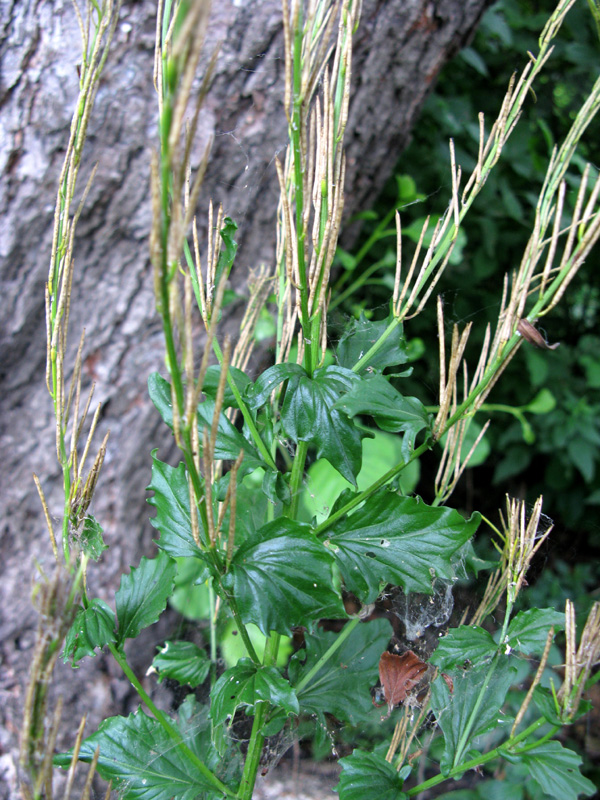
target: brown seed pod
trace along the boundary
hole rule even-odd
[[[517,330],[526,341],[541,349],[550,350],[554,350],[559,347],[560,343],[549,344],[542,335],[528,319],[521,319],[518,324]]]

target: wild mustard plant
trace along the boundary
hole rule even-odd
[[[386,321],[355,321],[342,338],[330,364],[327,323],[331,269],[343,211],[344,139],[352,68],[352,36],[359,24],[360,4],[349,0],[284,0],[285,96],[290,146],[276,169],[280,190],[275,266],[259,268],[252,278],[249,304],[237,345],[218,335],[225,287],[236,256],[235,225],[221,210],[209,209],[208,242],[201,243],[194,214],[210,148],[193,170],[190,159],[198,118],[218,53],[211,54],[203,80],[195,80],[210,12],[207,2],[159,2],[155,66],[160,136],[151,167],[153,221],[150,242],[157,309],[165,332],[165,377],[155,373],[149,380],[150,397],[174,436],[182,461],[174,468],[153,455],[152,490],[159,552],[123,576],[112,607],[89,599],[76,581],[86,568],[85,525],[100,533],[86,514],[104,452],[104,442],[86,481],[78,455],[80,347],[72,390],[65,402],[62,379],[74,224],[63,209],[72,174],[67,166],[57,204],[57,240],[48,292],[49,386],[57,414],[57,451],[65,476],[65,515],[61,537],[62,557],[76,579],[59,611],[60,626],[51,657],[71,624],[63,655],[74,664],[100,646],[108,648],[145,705],[128,717],[114,717],[54,763],[90,762],[128,798],[250,798],[267,747],[292,738],[301,714],[326,727],[329,717],[357,724],[375,714],[370,693],[380,677],[384,702],[399,719],[386,754],[358,749],[344,759],[338,791],[342,800],[407,797],[501,758],[527,766],[544,792],[560,799],[593,793],[593,785],[579,774],[579,757],[551,737],[577,716],[585,686],[599,653],[600,630],[595,607],[577,647],[572,608],[567,608],[567,669],[559,691],[541,684],[555,630],[565,627],[565,616],[554,609],[515,610],[531,560],[551,531],[540,531],[541,499],[528,517],[523,503],[510,499],[500,529],[492,528],[500,555],[481,603],[469,623],[449,630],[425,663],[404,642],[404,653],[388,649],[393,632],[387,619],[371,619],[374,606],[389,587],[399,587],[405,595],[434,595],[437,582],[454,583],[482,518],[476,512],[469,520],[446,504],[466,464],[462,446],[466,429],[524,339],[534,337],[535,321],[555,307],[600,234],[599,182],[584,171],[573,217],[563,221],[564,175],[589,121],[597,111],[600,83],[596,83],[562,147],[552,155],[523,264],[504,283],[495,335],[488,330],[478,362],[471,372],[464,357],[469,330],[455,327],[447,356],[442,305],[438,306],[440,362],[439,408],[434,419],[418,398],[404,396],[387,370],[407,362],[403,326],[422,310],[447,264],[461,225],[514,128],[524,102],[551,51],[551,43],[574,0],[561,0],[541,35],[539,52],[511,86],[488,136],[482,116],[477,164],[465,186],[451,146],[452,197],[425,250],[427,222],[408,272],[403,276],[399,215],[396,280]],[[175,717],[158,707],[128,663],[123,644],[159,618],[173,592],[177,570],[193,563],[198,582],[208,584],[211,626],[208,652],[187,642],[166,642],[154,660],[153,672],[188,686],[210,685],[210,702],[202,705],[190,693]],[[349,484],[320,523],[301,519],[301,503],[308,457],[325,458]],[[399,474],[446,436],[431,506],[399,490]],[[364,440],[380,429],[401,437],[401,459],[366,487],[359,489]],[[273,365],[254,379],[247,372],[257,315],[273,292],[277,333]],[[219,675],[217,616],[230,615],[244,645],[246,655]],[[520,658],[539,658],[529,692],[515,715],[501,718]],[[420,779],[421,731],[427,718],[443,736],[444,750],[433,776]],[[305,643],[284,668],[277,664],[282,638],[302,629]],[[41,796],[54,741],[49,735],[43,769],[24,759],[34,778],[33,797]],[[65,432],[72,397],[75,403],[75,435],[68,447]],[[344,621],[339,633],[325,631],[317,624],[328,617]],[[493,612],[504,614],[497,639],[486,628]],[[206,328],[202,347],[194,338],[194,314]],[[265,637],[264,653],[252,641],[251,624]],[[100,22],[107,11],[93,7]]]
[[[120,1],[107,0],[102,4],[88,3],[84,13],[74,4],[81,34],[82,54],[79,70],[79,93],[58,186],[49,274],[45,290],[47,337],[46,383],[53,405],[56,427],[56,451],[63,478],[64,500],[59,544],[40,478],[33,476],[40,497],[56,563],[54,576],[43,575],[34,590],[34,602],[40,614],[25,703],[21,735],[20,766],[23,772],[22,792],[25,798],[53,798],[52,757],[60,723],[62,703],[58,702],[49,721],[48,696],[53,670],[81,604],[89,606],[85,591],[85,576],[88,558],[97,559],[105,548],[99,524],[88,512],[106,452],[107,436],[100,445],[90,468],[86,471],[100,410],[98,405],[89,425],[85,442],[81,444],[94,392],[93,385],[86,399],[82,399],[81,370],[84,337],[82,333],[72,369],[67,362],[67,346],[71,293],[74,271],[74,241],[77,224],[95,173],[94,169],[76,209],[74,202],[83,149],[99,83],[119,14]],[[83,736],[83,722],[78,734],[64,797],[71,797],[77,755]],[[88,798],[97,760],[95,756],[82,792],[82,798]]]

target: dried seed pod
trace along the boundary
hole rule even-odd
[[[540,349],[550,350],[554,350],[559,347],[560,343],[549,344],[542,335],[528,319],[521,319],[518,324],[517,330],[524,339]]]

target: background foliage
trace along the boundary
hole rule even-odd
[[[547,588],[554,602],[598,586],[600,543],[600,266],[597,252],[590,257],[570,291],[569,300],[554,310],[544,324],[548,341],[561,343],[552,353],[526,346],[512,363],[477,420],[483,424],[489,415],[493,422],[477,460],[483,461],[474,484],[467,475],[462,484],[462,504],[493,513],[506,492],[532,500],[543,493],[545,511],[557,525],[545,556],[552,562],[557,585]],[[409,149],[401,157],[395,179],[388,184],[374,212],[366,214],[362,237],[354,256],[341,251],[339,286],[356,287],[345,299],[340,317],[385,303],[393,278],[395,248],[393,221],[387,216],[394,205],[400,209],[404,232],[416,241],[426,214],[443,214],[449,187],[448,138],[454,139],[458,161],[468,173],[473,167],[478,137],[477,114],[483,110],[488,121],[495,117],[499,100],[512,73],[522,66],[522,53],[535,50],[537,34],[553,4],[547,0],[501,0],[485,14],[474,41],[447,67],[426,104]],[[526,106],[523,117],[465,224],[464,233],[439,284],[447,325],[476,321],[469,345],[475,353],[479,347],[486,321],[495,318],[502,275],[520,263],[551,148],[565,135],[588,83],[596,77],[599,54],[598,33],[586,3],[581,2],[571,10],[537,93]],[[435,326],[435,310],[431,308],[405,327],[416,360],[406,393],[435,401],[437,385],[437,352],[424,349],[422,341]],[[595,120],[585,138],[577,167],[581,172],[584,159],[600,166],[599,125]]]

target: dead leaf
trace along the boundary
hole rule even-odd
[[[384,691],[384,696],[389,708],[390,714],[394,707],[404,701],[408,692],[418,684],[427,669],[427,664],[420,659],[411,649],[399,656],[385,651],[380,658],[379,667],[380,680]]]

